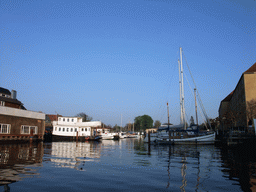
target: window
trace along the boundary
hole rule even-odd
[[[82,133],[84,130],[84,128],[82,128]]]
[[[61,118],[59,118],[59,121],[61,121]]]
[[[38,128],[39,127],[35,126],[22,125],[21,128],[21,134],[30,134],[31,130],[33,130],[33,134],[37,134],[38,132]]]
[[[65,118],[63,118],[63,121],[65,121]]]
[[[69,119],[67,119],[67,122],[69,122]]]
[[[69,132],[69,128],[67,128],[67,132]]]
[[[5,134],[9,134],[10,133],[10,129],[11,125],[9,124],[0,124],[0,133]]]
[[[5,106],[5,101],[0,101],[0,106]]]
[[[59,126],[59,131],[61,131],[61,128]]]
[[[85,131],[87,131],[87,128],[85,128]]]
[[[74,119],[72,119],[72,122],[74,122]]]
[[[75,128],[75,132],[77,132],[77,128]]]
[[[57,131],[57,127],[55,127],[55,131]]]
[[[73,128],[71,128],[71,132],[73,132]]]
[[[64,127],[62,131],[65,132],[65,128]]]

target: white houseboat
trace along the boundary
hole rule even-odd
[[[97,128],[101,126],[101,122],[100,121],[82,122],[82,118],[80,117],[58,117],[58,121],[53,121],[53,128],[52,139],[56,141],[57,140],[77,140],[81,141],[88,140],[98,140],[102,137],[101,136],[97,134]]]

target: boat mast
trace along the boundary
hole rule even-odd
[[[179,66],[180,76],[179,74],[180,80],[180,95],[181,111],[181,124],[184,124],[184,128],[186,131],[186,126],[185,113],[184,98],[184,90],[183,75],[183,71],[182,56],[182,49],[180,46],[180,57]]]
[[[195,103],[195,107],[196,121],[198,127],[198,120],[197,107],[196,93],[196,87],[194,90]]]
[[[169,129],[169,106],[167,101],[167,107],[168,119],[168,131]]]

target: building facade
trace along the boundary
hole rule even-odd
[[[241,128],[239,127],[244,128],[248,127],[251,123],[251,116],[249,116],[248,111],[249,109],[248,102],[253,102],[256,98],[256,63],[253,65],[246,71],[242,74],[235,88],[226,98],[221,101],[219,109],[219,113],[220,125],[221,129],[226,130],[236,127]]]
[[[0,87],[0,99],[1,103],[0,110],[0,141],[6,142],[9,141],[24,141],[43,140],[45,129],[45,113],[30,111],[26,110],[22,103],[16,99],[16,91],[12,91],[12,93],[8,90]]]

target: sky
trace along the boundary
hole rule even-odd
[[[180,118],[179,95],[179,75],[178,70],[179,48],[182,47],[183,52],[185,103],[186,116],[188,120],[195,115],[193,93],[194,86],[189,73],[188,65],[205,109],[209,118],[217,117],[220,103],[235,87],[243,73],[256,62],[256,0],[113,0],[1,0],[0,5],[1,44],[0,51],[0,86],[8,89],[17,91],[17,99],[21,101],[28,110],[35,111],[41,111],[47,114],[59,114],[65,116],[76,116],[79,112],[84,112],[95,120],[99,120],[108,125],[123,125],[134,121],[135,116],[150,115],[154,121],[158,120],[162,123],[167,123],[167,101],[169,104],[170,122],[178,125]],[[199,110],[199,123],[204,121]]]

